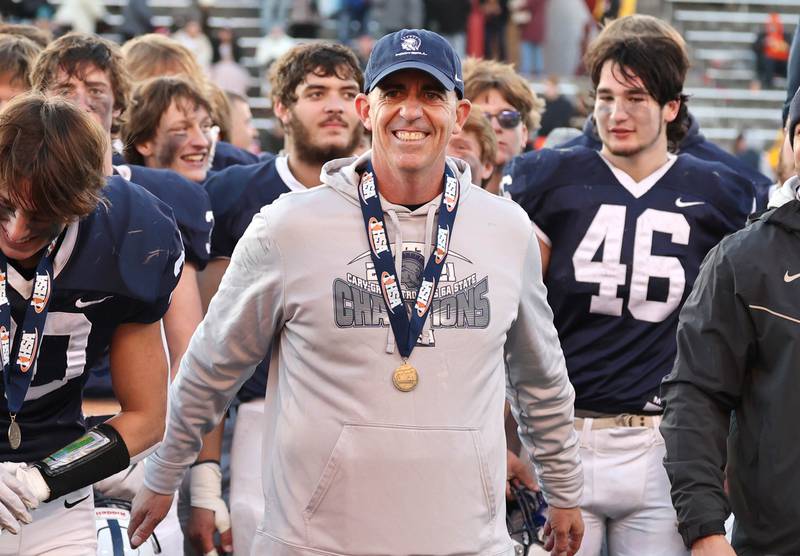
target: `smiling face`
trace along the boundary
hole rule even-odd
[[[60,68],[47,90],[47,94],[65,97],[84,110],[106,131],[110,133],[113,119],[116,115],[114,108],[115,102],[112,84],[106,72],[98,68],[93,64],[87,63],[77,72],[69,74]]]
[[[276,116],[280,119],[287,133],[286,147],[290,157],[296,156],[308,162],[322,164],[333,159],[351,156],[362,139],[363,128],[355,108],[354,100],[359,91],[358,83],[353,79],[341,79],[335,75],[322,76],[310,71],[305,80],[295,89],[297,100],[289,108],[279,101],[275,105]]]
[[[503,166],[513,158],[523,152],[528,134],[528,129],[522,121],[513,128],[505,128],[500,125],[496,115],[503,111],[517,111],[516,107],[512,106],[497,89],[491,88],[473,98],[473,109],[484,113],[491,122],[498,143],[497,154],[495,161],[495,166]]]
[[[157,130],[151,139],[135,146],[144,159],[145,165],[149,167],[170,169],[193,181],[200,182],[204,181],[210,165],[210,149],[213,141],[212,136],[213,123],[207,109],[184,99],[173,99],[169,107],[161,116]]]
[[[609,60],[602,67],[597,87],[594,112],[598,132],[603,144],[602,151],[613,163],[615,158],[646,159],[652,156],[665,155],[667,151],[667,140],[666,125],[677,117],[680,104],[678,100],[667,102],[662,108],[652,96],[638,77],[627,79],[622,73],[617,63]]]
[[[396,177],[407,174],[429,173],[442,175],[447,144],[454,132],[459,132],[469,113],[470,105],[467,100],[458,100],[454,92],[445,90],[441,83],[427,73],[417,70],[402,70],[385,77],[368,96],[358,95],[357,107],[364,124],[372,133],[373,164],[378,160]]]

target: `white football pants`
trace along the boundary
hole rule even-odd
[[[591,430],[592,418],[585,418],[583,422],[580,453],[583,464],[585,482],[581,507],[585,526],[585,535],[577,556],[600,556],[605,539],[609,556],[685,556],[689,554],[677,529],[677,517],[670,498],[670,485],[663,464],[665,453],[664,441],[658,429],[659,418],[653,428],[637,427],[619,427]]]

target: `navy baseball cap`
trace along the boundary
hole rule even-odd
[[[455,91],[460,100],[464,95],[464,86],[460,59],[446,39],[434,32],[422,29],[404,29],[384,36],[374,45],[366,68],[364,90],[368,94],[382,79],[394,72],[405,69],[417,69],[432,75],[449,91]]]

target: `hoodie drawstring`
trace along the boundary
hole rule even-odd
[[[393,247],[395,256],[395,271],[398,278],[398,286],[402,289],[402,270],[403,242],[402,229],[396,211],[392,209],[386,209],[393,226],[396,231],[395,242]],[[423,241],[423,260],[427,262],[432,250],[432,246],[436,240],[436,231],[435,218],[439,203],[431,203],[428,207],[425,228],[425,233]],[[386,352],[390,354],[394,352],[396,345],[393,331],[390,326],[387,332],[387,339]],[[423,338],[427,337],[427,332],[431,326],[430,319],[426,319],[423,329],[421,332]]]

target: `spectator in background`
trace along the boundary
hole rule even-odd
[[[489,192],[498,193],[504,165],[525,150],[530,131],[537,129],[541,120],[541,112],[544,107],[544,102],[536,96],[528,84],[514,69],[512,65],[492,60],[483,60],[471,58],[466,60],[463,65],[465,88],[465,97],[473,103],[473,111],[482,112],[492,123],[498,142],[498,146],[494,172],[484,186]]]
[[[505,36],[506,28],[509,18],[508,0],[481,0],[481,6],[484,16],[484,57],[501,61],[506,61],[506,45]]]
[[[288,35],[295,38],[317,38],[320,24],[320,17],[315,0],[262,0],[262,28],[266,34],[277,26],[285,28]]]
[[[755,87],[772,88],[775,76],[787,77],[787,63],[789,59],[790,43],[790,37],[784,31],[779,14],[770,12],[763,31],[759,33],[753,47],[756,55],[756,70],[758,81],[753,83]]]
[[[761,156],[759,152],[750,145],[748,144],[747,137],[744,132],[739,132],[735,140],[734,147],[734,155],[745,165],[756,171],[758,171],[760,167]]]
[[[340,5],[337,14],[337,32],[339,41],[343,44],[350,44],[354,37],[357,37],[367,33],[367,18],[369,14],[371,0],[340,0]]]
[[[248,100],[245,96],[229,91],[225,91],[231,107],[231,121],[229,141],[234,146],[256,154],[260,153],[260,147],[258,143],[258,132],[254,126],[252,114]]]
[[[511,11],[511,21],[517,24],[520,34],[520,59],[519,70],[524,75],[536,79],[544,73],[544,60],[542,46],[545,39],[546,27],[546,16],[547,0],[512,0],[509,4]]]
[[[401,2],[396,0],[371,0],[372,7],[369,18],[377,24],[377,34],[381,35],[390,33],[404,29],[416,29],[422,26],[424,15],[423,0],[409,0]]]
[[[233,30],[229,28],[219,28],[212,39],[213,55],[213,63],[210,74],[213,82],[226,91],[234,92],[246,96],[250,81],[250,73],[239,64],[241,52],[238,42]]]
[[[473,184],[481,186],[484,181],[490,177],[494,169],[494,162],[497,152],[497,140],[491,124],[485,116],[478,111],[472,110],[460,132],[451,136],[446,151],[447,156],[459,158],[465,161],[470,169]]]
[[[425,20],[425,28],[436,32],[445,37],[460,57],[464,58],[466,51],[466,28],[471,4],[470,0],[425,0],[424,6]]]
[[[41,48],[26,37],[0,34],[0,108],[17,95],[30,90],[31,86],[30,72]]]
[[[98,20],[101,20],[106,14],[105,6],[102,0],[63,0],[53,17],[53,23],[65,32],[72,30],[73,31],[92,34],[95,33]]]
[[[210,74],[210,70],[213,57],[213,48],[210,39],[204,34],[199,13],[193,11],[186,14],[183,19],[181,27],[176,32],[171,35],[173,39],[187,48],[194,56],[201,68],[207,75]]]
[[[123,21],[119,29],[123,37],[124,42],[138,36],[153,32],[154,28],[151,21],[153,16],[152,10],[149,5],[148,0],[128,0],[122,11]]]
[[[542,115],[541,124],[537,132],[538,137],[546,138],[553,129],[561,127],[570,127],[571,122],[576,111],[574,106],[568,98],[560,93],[558,76],[552,74],[547,77],[544,83],[545,84],[543,95],[545,102],[545,108]]]
[[[266,69],[277,59],[297,44],[296,40],[288,36],[281,25],[274,25],[269,31],[259,42],[256,48],[255,59],[257,63],[261,68]]]
[[[12,35],[26,38],[32,41],[42,49],[46,47],[52,39],[52,34],[49,32],[32,25],[4,23],[0,22],[0,34]]]

